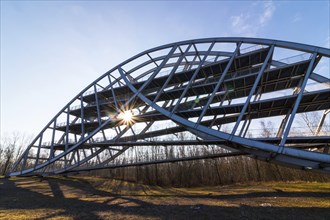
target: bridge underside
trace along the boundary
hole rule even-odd
[[[120,64],[97,79],[76,96],[51,120],[27,148],[12,168],[8,176],[49,175],[81,171],[193,160],[244,155],[274,163],[297,168],[329,173],[330,169],[329,144],[330,146],[329,112],[330,106],[329,49],[294,43],[273,40],[246,38],[216,38],[180,42],[162,46],[141,53]],[[180,152],[187,148],[192,149],[193,155],[184,155]],[[150,149],[158,153],[151,156]],[[307,126],[302,125],[302,121],[307,121]]]

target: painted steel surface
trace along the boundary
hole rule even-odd
[[[329,62],[330,49],[289,42],[266,39],[246,38],[208,38],[179,42],[158,47],[145,51],[125,61],[99,77],[76,96],[52,119],[32,142],[14,165],[8,176],[31,175],[48,175],[89,170],[129,166],[135,165],[128,162],[140,152],[151,146],[179,146],[217,147],[217,154],[206,150],[204,155],[181,158],[166,158],[162,155],[151,159],[147,156],[143,156],[137,165],[216,157],[246,155],[262,160],[302,169],[314,170],[320,172],[330,172],[330,157],[329,152],[330,132],[325,122],[330,108],[330,89],[329,68],[325,73],[316,72]],[[323,111],[317,127],[310,127],[307,135],[305,128],[295,129],[302,116]],[[266,122],[273,127],[261,129],[259,125]]]

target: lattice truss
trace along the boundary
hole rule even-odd
[[[125,61],[104,74],[89,85],[68,103],[44,128],[32,142],[14,165],[9,175],[48,175],[116,167],[230,156],[245,155],[258,159],[302,169],[309,169],[324,172],[330,172],[330,160],[329,149],[330,135],[329,122],[330,96],[329,64],[330,50],[313,46],[274,40],[246,38],[214,38],[187,41],[161,46],[141,53]],[[311,114],[318,122],[317,126],[302,126],[302,117],[309,118]],[[185,147],[195,149],[195,154],[183,157],[182,151]],[[157,155],[150,155],[150,148],[156,149]],[[171,155],[166,151],[171,146]],[[267,126],[261,128],[262,123]]]

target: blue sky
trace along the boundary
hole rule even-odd
[[[184,40],[209,37],[226,37],[230,36],[267,38],[297,42],[330,48],[330,1],[293,1],[289,2],[279,1],[193,1],[169,2],[149,1],[55,1],[1,1],[1,134],[6,135],[16,131],[27,134],[37,135],[59,110],[79,92],[99,76],[119,63],[144,50],[164,44]]]

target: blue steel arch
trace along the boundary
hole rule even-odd
[[[322,172],[329,172],[330,159],[329,150],[329,132],[320,137],[319,133],[329,109],[329,78],[313,72],[321,59],[330,57],[330,49],[289,42],[266,39],[246,38],[207,38],[173,43],[147,50],[121,63],[98,78],[78,94],[51,120],[32,142],[14,165],[8,176],[27,175],[47,175],[113,167],[118,165],[116,160],[121,157],[126,157],[125,153],[134,147],[156,145],[216,145],[231,152],[212,156],[222,156],[247,154],[263,160],[304,169],[311,169]],[[313,134],[307,137],[302,135],[294,137],[289,136],[296,114],[324,110],[320,123]],[[284,116],[276,136],[264,138],[246,138],[251,121],[269,117]],[[307,53],[308,58],[291,63],[285,63],[274,58],[274,51],[277,47]],[[181,139],[150,141],[149,138],[166,137],[170,134],[176,134],[188,132],[196,137],[197,141]],[[262,95],[281,90],[292,90],[292,94],[273,98],[260,99]],[[134,111],[134,120],[126,124],[119,115],[127,111]],[[311,93],[305,91],[308,80],[312,80],[322,86]],[[171,126],[165,129],[156,125],[158,121],[167,121]],[[220,131],[222,124],[232,124],[231,131]],[[237,104],[231,104],[231,100],[245,99]],[[154,160],[145,163],[163,162]],[[205,158],[211,155],[203,155],[199,158]],[[62,119],[65,124],[57,124]],[[225,49],[230,43],[231,49]],[[252,46],[244,49],[244,45]],[[279,103],[287,103],[282,107]]]

